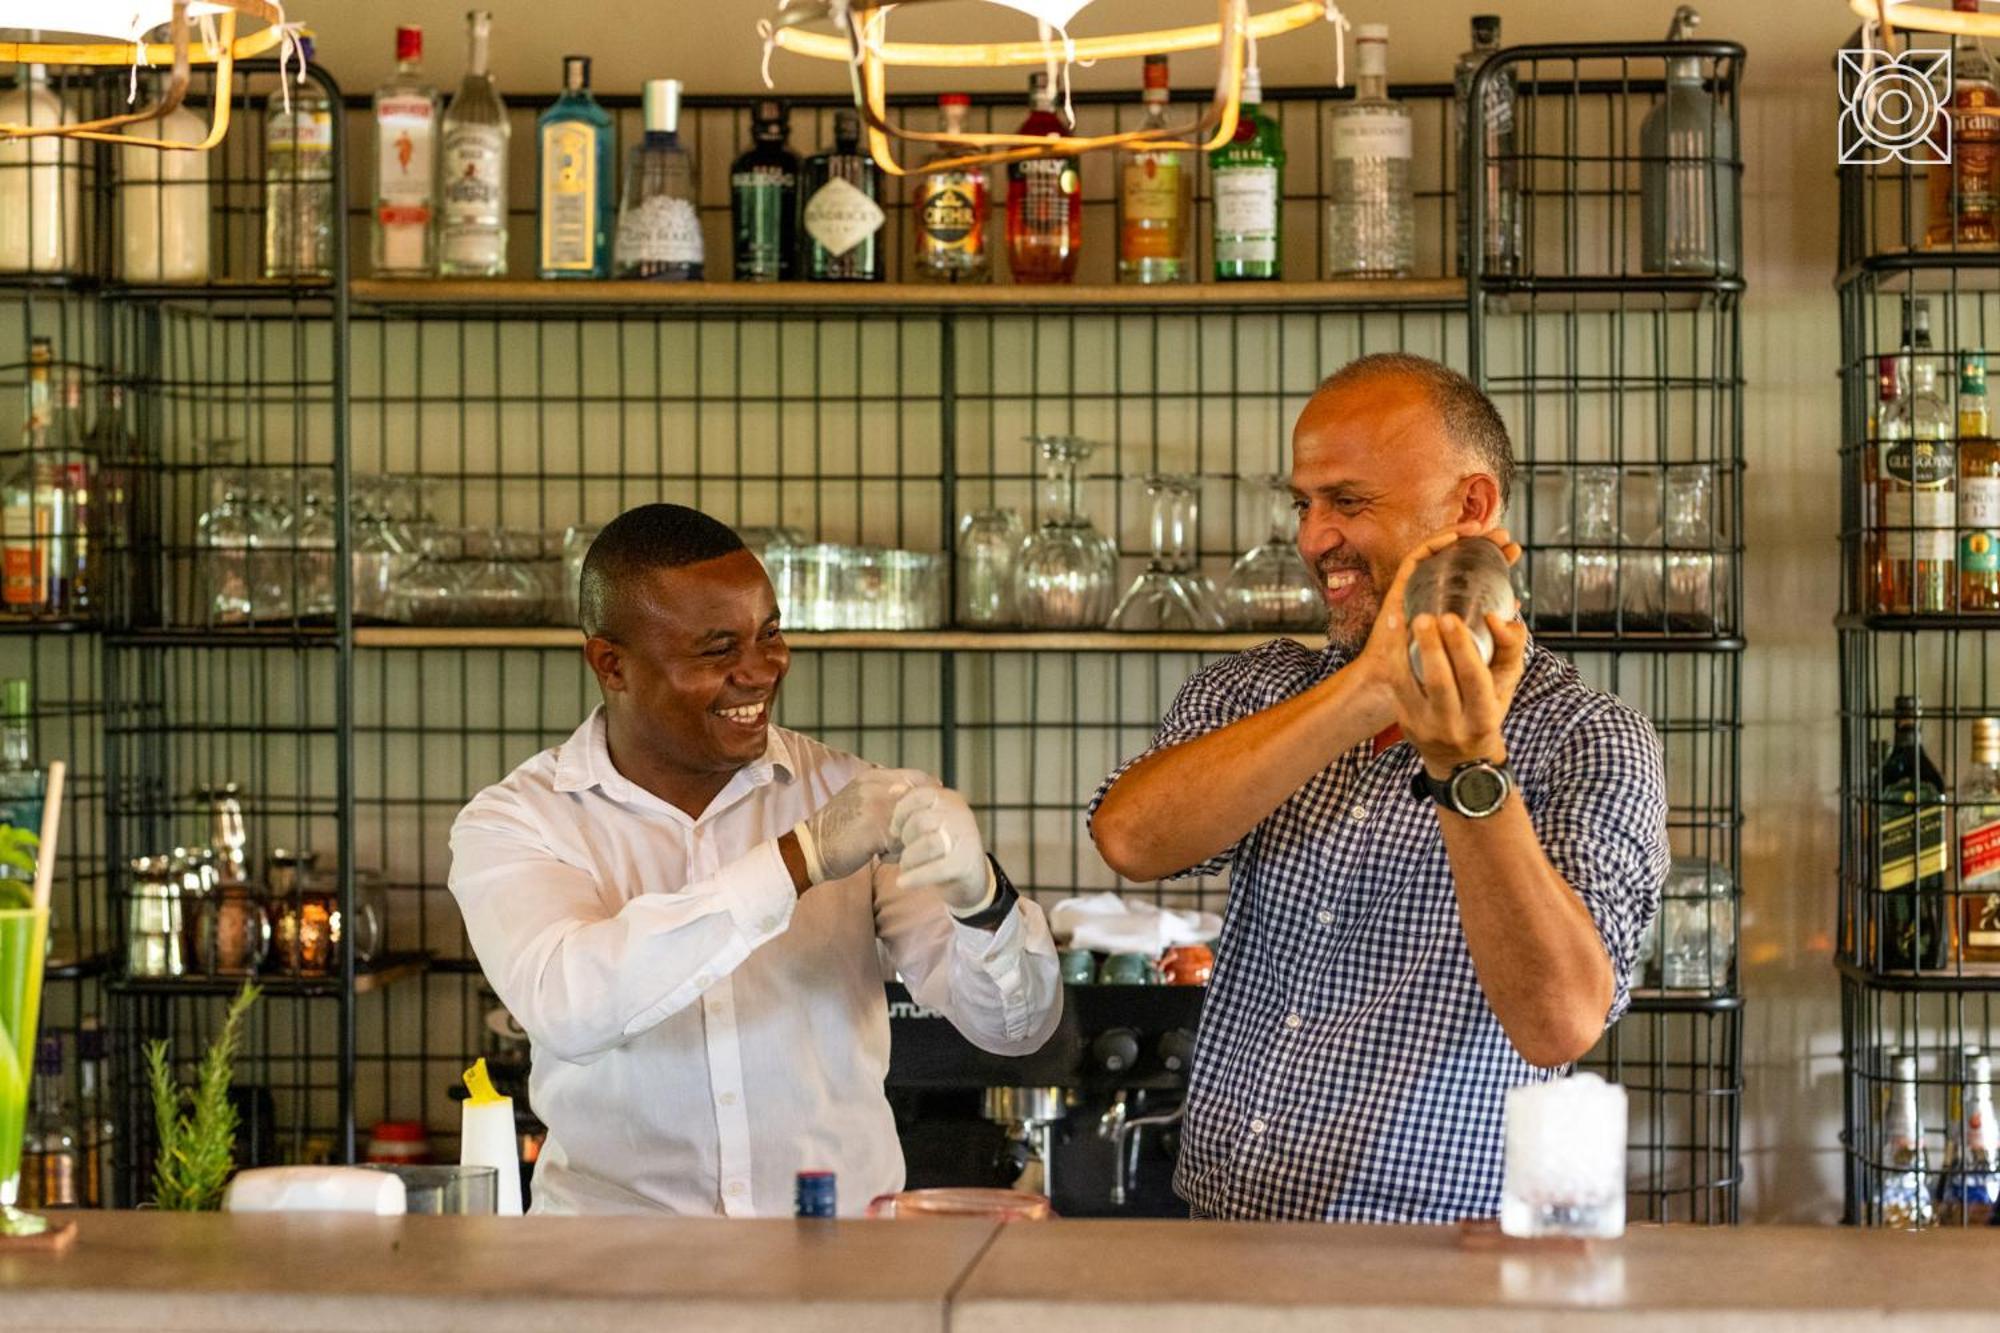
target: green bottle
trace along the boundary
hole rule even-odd
[[[1278,280],[1282,269],[1282,175],[1285,158],[1280,125],[1261,110],[1261,76],[1255,65],[1245,68],[1240,113],[1234,139],[1210,155],[1214,245],[1214,276],[1217,281]]]

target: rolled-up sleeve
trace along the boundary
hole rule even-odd
[[[496,788],[483,793],[464,809],[452,827],[450,885],[482,969],[506,1007],[539,1046],[567,1062],[588,1063],[689,1005],[765,942],[787,929],[798,897],[774,839],[761,842],[702,881],[689,883],[676,893],[641,893],[612,911],[594,873],[561,857],[534,813],[509,792]]]
[[[1586,904],[1614,970],[1614,997],[1605,1023],[1615,1022],[1629,1006],[1631,981],[1639,939],[1659,909],[1661,890],[1670,865],[1665,780],[1660,742],[1649,720],[1621,703],[1610,700],[1583,715],[1569,731],[1549,769],[1548,796],[1534,822],[1548,861]]]
[[[1013,1056],[1032,1054],[1050,1038],[1061,1019],[1063,993],[1058,955],[1041,907],[1024,896],[998,928],[989,931],[956,922],[935,892],[902,888],[895,865],[884,863],[875,873],[876,930],[890,961],[918,1002],[943,1014],[970,1042],[994,1054]]]

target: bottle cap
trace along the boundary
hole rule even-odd
[[[1143,83],[1146,101],[1164,101],[1167,97],[1169,81],[1169,58],[1163,54],[1150,54],[1144,58]]]
[[[834,136],[836,143],[842,146],[850,147],[858,143],[861,133],[861,124],[858,112],[850,108],[843,108],[835,112],[834,121]]]
[[[683,86],[681,81],[676,79],[648,80],[643,88],[643,113],[645,130],[650,133],[656,132],[677,133]]]
[[[1471,20],[1471,28],[1475,45],[1496,45],[1499,39],[1501,20],[1499,15],[1483,14],[1474,16]]]
[[[422,27],[418,25],[399,25],[396,31],[396,57],[399,63],[413,63],[421,60],[423,41]]]
[[[758,101],[755,105],[753,113],[753,122],[760,124],[776,124],[783,125],[788,122],[788,108],[784,102],[775,98],[765,98]]]
[[[939,96],[937,104],[941,107],[960,107],[969,108],[971,104],[971,99],[968,93],[946,93]]]
[[[1900,695],[1895,697],[1893,706],[1895,714],[1899,717],[1917,717],[1922,715],[1923,711],[1919,697],[1911,695]]]
[[[591,57],[579,55],[563,56],[563,85],[566,91],[576,91],[587,90],[590,86]]]
[[[2000,763],[2000,718],[1979,718],[1972,723],[1972,740],[1975,762],[1990,764]]]
[[[0,711],[10,718],[25,719],[31,711],[30,681],[25,678],[6,678],[0,685]]]

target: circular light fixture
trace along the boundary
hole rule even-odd
[[[1918,3],[1913,0],[1849,0],[1850,10],[1864,20],[1878,20],[1887,34],[1897,30],[1930,32],[1945,35],[1960,35],[1982,37],[2000,37],[2000,14],[1965,12]]]

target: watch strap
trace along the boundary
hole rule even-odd
[[[994,876],[995,890],[991,903],[973,915],[953,918],[960,924],[981,929],[996,929],[1014,910],[1020,898],[1017,891],[995,858],[989,852],[986,859]]]

